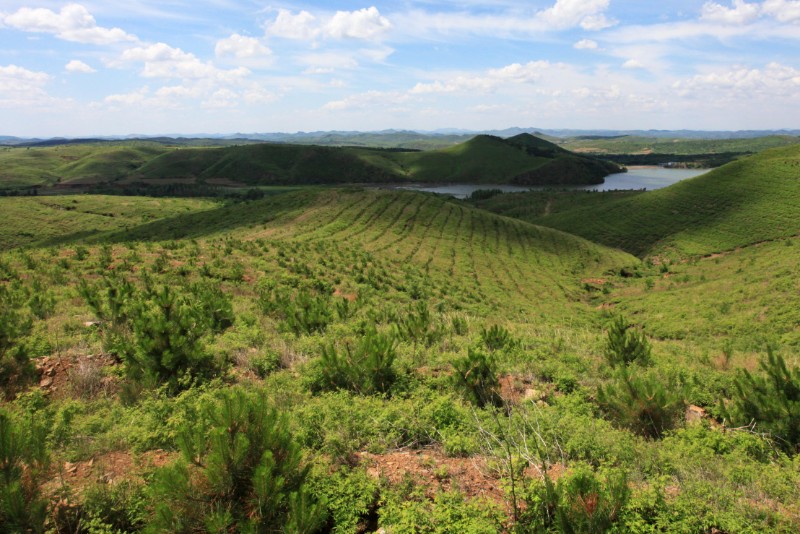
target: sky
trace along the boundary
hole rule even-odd
[[[232,133],[402,129],[427,130],[450,128],[482,130],[524,127],[579,129],[663,129],[730,130],[800,128],[800,0],[653,1],[649,0],[389,0],[284,2],[267,0],[107,0],[21,2],[0,0],[0,135],[49,137],[94,135]]]

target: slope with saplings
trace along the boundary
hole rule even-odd
[[[729,164],[698,177],[680,182],[664,189],[615,199],[528,220],[533,222],[566,231],[609,246],[616,247],[641,257],[659,255],[682,257],[712,254],[759,242],[790,237],[800,233],[800,147],[793,146],[769,150]]]

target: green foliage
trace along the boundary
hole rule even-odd
[[[685,392],[683,384],[678,378],[672,375],[666,380],[653,372],[643,373],[620,366],[612,382],[598,388],[597,397],[598,404],[618,423],[645,437],[658,438],[677,424],[685,410]]]
[[[482,408],[488,405],[497,406],[502,405],[499,380],[497,376],[497,364],[495,359],[491,354],[487,354],[476,349],[469,348],[467,354],[453,362],[454,372],[453,378],[455,386],[460,390],[469,401]]]
[[[496,324],[488,328],[483,328],[481,331],[481,340],[488,350],[495,351],[512,346],[515,342],[509,331],[504,327]]]
[[[384,494],[385,501],[379,511],[380,525],[393,532],[413,532],[423,534],[443,534],[455,532],[466,534],[491,534],[502,531],[503,515],[496,504],[475,499],[468,499],[458,491],[438,492],[431,502],[420,489],[402,487],[397,491],[391,491]]]
[[[39,485],[46,479],[49,460],[49,453],[46,446],[46,431],[37,420],[26,421],[24,425],[14,421],[5,410],[0,410],[0,522],[5,532],[43,532],[46,513],[47,501],[40,496]]]
[[[318,364],[320,376],[313,389],[326,390],[347,389],[363,395],[381,394],[388,393],[398,376],[393,364],[396,357],[396,339],[393,334],[379,333],[374,327],[370,327],[364,333],[356,345],[345,344],[344,351],[338,351],[335,345],[323,346],[321,357]]]
[[[223,393],[205,408],[201,421],[185,426],[179,441],[184,461],[158,470],[152,484],[155,512],[150,528],[153,532],[218,532],[222,531],[265,532],[283,529],[288,532],[305,533],[317,532],[325,519],[325,509],[311,496],[307,480],[308,468],[304,463],[301,451],[289,431],[288,420],[271,406],[263,395],[246,393],[243,389],[233,389]]]
[[[645,366],[651,363],[651,346],[644,333],[634,328],[622,316],[618,316],[609,327],[607,336],[605,354],[607,362],[613,367],[623,366],[635,363]]]
[[[27,380],[32,377],[33,369],[24,339],[32,332],[32,319],[25,309],[26,297],[25,291],[19,285],[0,283],[0,388],[6,396],[12,396],[16,390],[24,385]]]
[[[313,493],[319,496],[327,510],[330,518],[331,533],[342,534],[354,532],[363,532],[365,518],[377,508],[379,495],[378,482],[362,468],[350,469],[343,466],[331,474],[330,466],[322,463],[310,472],[309,484],[313,489]]]
[[[340,313],[344,312],[340,303],[334,304],[328,295],[314,293],[303,287],[292,296],[285,288],[276,288],[274,283],[268,283],[262,286],[260,300],[263,310],[267,313],[273,313],[282,319],[286,329],[297,335],[310,334],[317,332],[323,332],[334,319],[334,309]]]
[[[431,346],[445,335],[444,327],[435,319],[428,306],[424,301],[420,300],[397,320],[396,326],[398,334],[400,338],[418,344],[422,344],[427,347]]]
[[[740,370],[735,382],[735,396],[729,406],[722,406],[722,413],[729,418],[733,425],[752,425],[753,430],[765,432],[772,437],[785,449],[793,453],[800,452],[800,367],[789,368],[781,355],[775,353],[772,348],[768,348],[767,356],[761,360],[759,367],[762,374],[753,374],[745,369]]]
[[[525,498],[527,505],[515,528],[520,532],[557,532],[565,534],[582,533],[603,533],[612,529],[619,520],[630,498],[627,475],[622,469],[614,469],[601,473],[597,473],[587,466],[579,464],[555,483],[546,475],[540,480],[530,482],[525,489]]]
[[[164,383],[174,392],[190,384],[193,379],[208,377],[218,369],[213,356],[206,351],[203,338],[210,333],[219,333],[231,325],[233,321],[232,305],[228,297],[218,289],[203,283],[186,286],[155,285],[146,279],[144,289],[139,289],[126,279],[115,274],[101,279],[97,284],[91,285],[83,280],[79,287],[80,293],[98,316],[109,324],[102,327],[105,348],[117,354],[125,361],[129,376],[139,383],[152,386]]]

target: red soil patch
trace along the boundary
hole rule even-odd
[[[71,394],[87,396],[91,397],[101,393],[110,393],[116,389],[116,379],[111,376],[105,376],[102,370],[106,367],[118,365],[117,361],[111,356],[106,354],[80,354],[68,353],[64,355],[43,357],[36,360],[36,368],[39,375],[39,387],[48,393],[58,396],[66,396]]]
[[[358,455],[360,462],[367,465],[367,472],[375,478],[384,477],[392,484],[397,484],[408,478],[413,479],[415,483],[425,488],[426,495],[431,498],[439,491],[459,490],[470,498],[483,497],[505,505],[506,501],[505,494],[501,486],[499,474],[488,467],[485,459],[481,457],[459,458],[448,458],[438,449],[429,448],[418,450],[392,452],[381,455],[362,453]]]

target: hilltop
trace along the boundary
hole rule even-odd
[[[138,185],[163,186],[172,184],[233,187],[275,185],[409,182],[511,183],[524,185],[601,183],[606,174],[622,171],[619,166],[595,158],[577,155],[528,134],[522,134],[509,139],[489,136],[479,136],[449,148],[429,151],[259,143],[223,147],[169,146],[157,142],[97,143],[88,142],[70,145],[5,148],[0,153],[0,185],[5,188],[60,186],[64,187],[108,186],[123,188]]]

